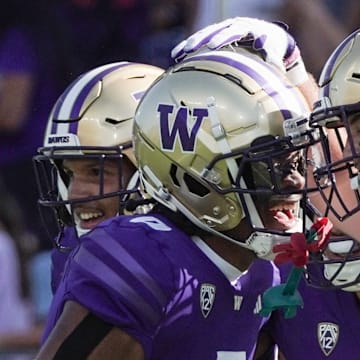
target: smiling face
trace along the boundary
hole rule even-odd
[[[271,164],[259,161],[252,163],[248,168],[244,177],[247,184],[248,189],[258,190],[251,197],[256,210],[251,208],[247,202],[249,217],[244,218],[236,228],[226,233],[240,240],[248,238],[255,228],[266,229],[266,232],[292,232],[301,230],[302,222],[299,215],[300,201],[302,198],[301,190],[303,190],[305,185],[305,179],[303,175],[303,157],[300,151],[295,151],[285,155],[271,160]],[[276,190],[277,193],[270,191],[271,189]],[[262,224],[258,224],[260,220]]]
[[[69,200],[83,200],[90,197],[99,196],[103,191],[103,194],[110,194],[126,188],[131,176],[135,173],[135,168],[125,156],[119,167],[119,160],[109,159],[104,161],[103,170],[97,159],[68,159],[63,161],[63,168],[68,177],[68,194]],[[72,206],[72,210],[76,225],[84,230],[90,230],[101,222],[114,216],[121,213],[119,195],[97,199],[92,199],[88,201],[75,202]]]

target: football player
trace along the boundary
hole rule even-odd
[[[131,194],[136,194],[138,187],[136,172],[136,164],[132,148],[132,123],[136,107],[140,99],[151,83],[164,71],[156,66],[126,62],[116,62],[97,67],[81,75],[66,88],[55,104],[50,115],[44,139],[44,147],[40,148],[34,161],[40,194],[40,205],[47,212],[49,208],[54,211],[59,228],[59,232],[55,239],[55,247],[52,251],[52,288],[54,293],[60,281],[66,260],[71,249],[78,245],[78,236],[85,234],[102,221],[123,212],[124,204]]]
[[[312,108],[314,103],[317,107],[316,111],[317,117],[322,116],[323,111],[318,109],[328,108],[327,98],[319,102],[319,88],[311,74],[307,72],[298,47],[295,40],[288,32],[288,28],[286,24],[279,22],[274,23],[259,19],[242,17],[235,17],[211,25],[195,33],[176,46],[172,51],[172,56],[175,61],[180,61],[188,56],[203,51],[230,48],[236,51],[243,48],[249,49],[260,56],[267,62],[273,65],[284,74],[292,84],[298,87]],[[322,151],[318,151],[318,155],[322,158],[316,163],[315,180],[311,177],[307,181],[316,181],[321,192],[308,193],[312,203],[319,214],[328,215],[337,228],[360,241],[359,233],[356,231],[355,220],[346,219],[360,208],[358,190],[353,195],[346,179],[342,179],[348,176],[344,171],[339,171],[343,154],[342,144],[338,145],[338,138],[344,142],[345,130],[340,130],[336,135],[334,131],[325,131],[326,142],[330,144],[332,161],[341,160],[336,165],[338,174],[336,178],[336,182],[329,169],[324,166],[318,166],[322,163],[327,163]],[[331,92],[336,99],[334,104],[337,104],[337,86],[345,83],[350,92],[350,84],[356,85],[356,75],[346,74],[340,81],[336,79],[330,82],[331,74],[338,65],[335,61],[336,55],[328,60],[328,73],[323,72],[321,85],[327,92]],[[351,175],[354,183],[358,179],[356,175]],[[323,200],[331,198],[326,207]],[[341,184],[341,195],[338,189],[337,184]],[[326,121],[328,126],[332,121]],[[330,150],[324,149],[325,154]],[[325,116],[331,118],[330,113]],[[342,199],[344,193],[348,195]],[[317,122],[313,120],[313,125]]]
[[[327,214],[349,234],[336,230],[329,244],[308,268],[307,279],[311,286],[304,281],[300,282],[300,289],[305,305],[303,310],[293,319],[284,319],[282,312],[274,312],[266,329],[287,359],[301,359],[308,357],[319,359],[338,358],[353,358],[352,349],[356,348],[360,338],[356,336],[358,332],[358,298],[360,297],[359,236],[356,224],[359,207],[358,182],[359,144],[357,119],[359,115],[359,78],[360,32],[358,29],[342,42],[332,54],[324,67],[320,80],[320,100],[316,102],[314,111],[311,118],[311,125],[321,128],[323,139],[327,162],[317,162],[314,174],[320,191],[307,194],[317,209],[316,214]],[[287,47],[281,42],[281,38],[289,48],[294,42],[289,35],[275,36],[282,30],[274,24],[264,22],[258,19],[235,18],[211,26],[192,36],[174,49],[173,55],[203,51],[203,47],[214,48],[225,46],[239,47],[250,46],[280,70],[286,71],[287,58],[283,49]],[[290,265],[279,266],[282,282],[286,281],[290,270]],[[278,54],[278,62],[266,57],[266,53]],[[331,186],[323,186],[325,177]],[[277,65],[284,58],[284,66]],[[250,40],[258,41],[257,47]],[[357,236],[357,241],[348,235]],[[324,287],[333,291],[323,291]]]
[[[356,30],[340,43],[330,56],[324,67],[319,81],[320,95],[310,119],[312,125],[321,129],[327,154],[326,163],[315,169],[315,178],[319,184],[324,176],[331,181],[331,187],[324,188],[319,186],[322,201],[315,201],[323,213],[328,213],[331,218],[346,229],[346,235],[339,231],[335,231],[327,246],[309,267],[307,274],[308,285],[303,281],[300,288],[305,304],[304,308],[297,317],[286,320],[276,311],[267,325],[269,333],[275,340],[286,359],[302,359],[307,358],[326,359],[355,358],[354,352],[360,340],[359,332],[360,266],[359,233],[358,229],[359,215],[359,184],[358,180],[359,158],[359,138],[358,123],[360,107],[360,89],[359,85],[360,63],[360,30]],[[308,195],[314,203],[314,195],[320,195],[313,193]],[[289,332],[297,336],[288,336]],[[324,288],[332,290],[324,292]],[[354,234],[352,239],[348,234]]]
[[[308,106],[303,96],[286,78],[254,54],[220,50],[192,56],[171,68],[155,82],[145,94],[136,110],[134,125],[134,146],[142,187],[154,202],[152,210],[145,215],[117,216],[98,225],[90,232],[82,236],[79,246],[71,253],[49,315],[44,344],[36,359],[90,358],[123,359],[253,359],[258,333],[267,319],[256,314],[259,296],[268,288],[278,283],[278,272],[271,262],[256,257],[271,258],[274,244],[288,241],[292,232],[302,230],[300,203],[306,190],[304,175],[309,148],[316,140],[307,125]]]

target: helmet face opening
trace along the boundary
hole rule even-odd
[[[315,169],[314,174],[314,178],[319,187],[320,192],[325,205],[324,215],[326,216],[331,212],[338,220],[343,221],[356,213],[360,210],[360,178],[359,174],[360,164],[360,102],[353,104],[315,109],[310,118],[310,122],[311,126],[318,127],[325,126],[325,129],[321,129],[321,135],[326,161]],[[321,186],[325,177],[331,186],[325,187]]]
[[[87,202],[109,197],[119,197],[120,204],[124,205],[126,201],[126,196],[138,191],[137,187],[131,189],[127,189],[127,185],[131,177],[136,169],[123,152],[126,149],[131,147],[131,143],[126,146],[116,147],[60,147],[48,148],[46,147],[38,149],[40,154],[34,157],[34,163],[35,173],[38,181],[40,197],[39,201],[40,205],[51,207],[52,206],[70,205]],[[71,180],[71,170],[67,170],[63,165],[72,161],[86,161],[90,162],[93,172],[97,171],[98,183],[98,190],[93,194],[86,196],[78,196],[75,198],[69,198],[68,194],[63,191],[69,187]],[[111,161],[116,169],[116,174],[114,190],[110,191],[105,190],[106,167]]]
[[[247,149],[239,149],[230,153],[216,156],[207,166],[203,174],[203,178],[213,190],[220,194],[232,194],[239,197],[249,226],[256,232],[280,235],[296,227],[300,231],[302,227],[298,227],[302,221],[300,214],[300,203],[310,191],[318,191],[317,187],[307,186],[307,166],[313,162],[308,159],[311,155],[310,144],[317,144],[317,139],[312,131],[307,131],[302,135],[306,138],[306,142],[294,143],[294,139],[290,136],[275,137],[270,135],[255,138]],[[222,187],[220,172],[216,170],[223,168],[227,164],[236,166],[234,172],[229,171],[230,183]],[[263,224],[268,226],[259,226],[257,222],[253,220],[254,207],[248,205],[250,197]]]
[[[59,233],[66,226],[72,226],[76,225],[85,230],[92,228],[94,224],[123,212],[126,203],[131,196],[139,197],[138,183],[134,183],[130,189],[128,184],[136,169],[123,152],[130,144],[128,146],[99,148],[95,147],[69,147],[43,148],[39,149],[39,155],[35,156],[33,162],[39,190],[39,204],[43,217],[48,217],[45,212],[51,211],[56,215]]]
[[[326,178],[331,185],[326,189],[319,186],[323,203],[317,206],[324,208],[320,211],[326,216],[335,216],[337,220],[343,221],[360,211],[360,179],[359,175],[360,163],[360,58],[360,30],[356,30],[345,39],[331,54],[324,67],[319,80],[320,90],[320,100],[314,104],[314,109],[310,117],[310,126],[320,129],[325,156],[325,162],[316,168],[314,173],[317,184],[321,184],[322,179]]]
[[[295,184],[284,182],[284,178],[295,171],[305,178],[305,172],[307,165],[310,161],[308,157],[312,155],[308,153],[311,145],[317,143],[317,140],[313,138],[313,133],[308,131],[309,138],[306,143],[298,145],[294,144],[291,137],[275,137],[270,135],[256,138],[247,149],[240,149],[227,154],[216,156],[207,167],[206,173],[210,174],[209,183],[217,183],[211,180],[214,176],[217,167],[221,167],[220,162],[225,162],[230,159],[234,159],[237,165],[237,173],[232,185],[226,189],[218,189],[219,192],[258,193],[260,192],[283,195],[297,193],[301,194],[305,191],[304,186],[296,187]],[[317,191],[317,188],[307,188],[306,191]],[[245,182],[246,187],[242,186]]]

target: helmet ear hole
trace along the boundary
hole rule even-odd
[[[242,170],[243,178],[245,182],[247,187],[250,189],[254,189],[255,187],[254,173],[253,172],[250,163],[245,163],[244,165],[243,163]]]
[[[206,196],[209,192],[209,190],[203,185],[193,177],[187,173],[183,173],[183,183],[186,185],[188,192],[197,196],[202,197]],[[178,186],[176,187],[181,187],[181,183],[178,177],[177,178],[178,168],[175,164],[171,164],[170,169],[170,176],[174,185]]]
[[[193,177],[186,173],[184,175],[184,181],[186,185],[190,192],[200,197],[205,197],[208,193],[209,195],[209,190]]]

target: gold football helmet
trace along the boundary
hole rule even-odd
[[[359,134],[360,100],[360,30],[357,30],[347,37],[333,52],[324,66],[319,82],[320,88],[320,99],[315,105],[310,121],[311,126],[321,128],[327,161],[315,171],[315,177],[319,183],[324,176],[331,181],[331,187],[320,189],[326,205],[325,216],[330,210],[341,222],[360,210],[360,195],[359,191],[360,179],[359,175],[360,163],[360,141]],[[350,193],[344,187],[344,178],[346,178],[349,189],[354,191],[351,196],[344,198],[344,192]],[[343,188],[338,187],[341,183]]]
[[[307,117],[309,110],[303,97],[278,71],[255,54],[240,49],[237,53],[225,50],[213,51],[195,55],[172,67],[154,83],[142,99],[136,112],[134,124],[134,148],[139,167],[141,182],[146,192],[173,211],[182,213],[198,227],[221,236],[256,251],[259,256],[266,257],[271,253],[273,243],[288,241],[290,233],[301,227],[299,203],[305,188],[290,182],[284,185],[284,178],[296,172],[304,173],[307,161],[308,147],[317,141],[313,132],[309,130]],[[251,234],[234,235],[233,230],[243,221],[247,221],[251,229]],[[271,227],[259,209],[264,206],[275,226]]]
[[[318,187],[322,196],[323,204],[316,204],[324,207],[323,214],[340,221],[349,220],[344,223],[342,231],[352,231],[352,236],[356,236],[357,230],[357,221],[356,217],[359,213],[360,207],[359,179],[360,157],[359,119],[360,115],[360,29],[358,29],[341,42],[330,56],[325,65],[319,80],[320,90],[320,99],[315,105],[310,118],[310,125],[320,128],[323,142],[326,162],[316,168],[314,174],[318,184],[324,176],[332,185],[327,188]],[[310,284],[320,287],[330,287],[341,288],[347,291],[360,291],[360,254],[358,241],[347,235],[341,234],[341,236],[333,236],[324,250],[315,262],[321,264],[320,273],[316,275],[316,267],[310,267],[308,274]],[[347,219],[355,214],[353,219]],[[339,222],[338,227],[342,226]]]
[[[58,99],[51,112],[48,122],[44,140],[44,146],[38,150],[38,155],[34,157],[34,162],[40,195],[39,204],[48,207],[55,209],[60,224],[72,222],[71,208],[74,203],[86,202],[108,197],[119,196],[119,209],[121,209],[129,195],[139,190],[135,175],[130,184],[125,184],[121,182],[124,157],[130,160],[136,172],[136,164],[132,147],[132,130],[134,113],[140,99],[153,81],[163,73],[162,69],[150,65],[126,62],[116,62],[94,68],[80,76],[69,85]],[[114,159],[118,160],[119,188],[114,192],[108,193],[104,191],[103,177],[100,170],[99,179],[99,190],[97,196],[87,196],[68,199],[68,177],[62,166],[62,162],[66,159],[79,159],[90,158],[99,160],[99,169],[103,169],[106,159]]]

